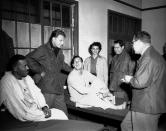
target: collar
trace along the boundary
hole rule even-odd
[[[151,45],[147,46],[144,48],[143,47],[143,51],[141,53],[142,56],[148,48],[152,46],[149,46]]]
[[[101,56],[98,55],[95,59],[91,54],[91,58],[95,60]]]
[[[52,46],[51,43],[48,43],[47,45],[49,49],[55,53],[55,56],[57,56],[60,50],[60,48]]]

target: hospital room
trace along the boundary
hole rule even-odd
[[[166,0],[1,0],[0,3],[0,65],[0,119],[1,123],[0,130],[3,131],[92,131],[165,131],[166,129],[166,65]]]

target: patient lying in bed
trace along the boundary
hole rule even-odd
[[[83,60],[81,57],[77,56],[75,56],[72,61],[71,63],[73,68],[74,68],[69,75],[67,80],[69,92],[70,94],[70,100],[74,102],[75,102],[77,107],[100,107],[104,109],[110,108],[115,109],[125,109],[126,105],[126,103],[124,103],[121,105],[114,105],[114,100],[113,102],[114,97],[109,91],[107,87],[104,82],[103,82],[95,76],[88,72],[83,69]]]

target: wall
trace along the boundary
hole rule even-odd
[[[83,57],[83,59],[84,59],[89,56],[88,49],[89,46],[92,42],[97,41],[101,42],[103,48],[101,52],[101,55],[105,56],[107,59],[107,17],[107,13],[108,9],[112,10],[139,18],[141,18],[141,11],[135,9],[117,2],[112,0],[78,0],[79,4],[79,55]]]
[[[166,0],[142,0],[142,7],[143,9],[146,8],[154,7],[166,5]]]
[[[162,48],[164,44],[166,41],[166,7],[165,8],[162,8],[150,10],[142,11],[142,30],[146,30],[147,31],[151,34],[152,40],[152,44],[162,55]],[[161,6],[166,5],[166,0],[147,0],[143,0],[142,3],[143,10],[145,8],[147,8]]]

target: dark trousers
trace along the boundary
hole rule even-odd
[[[125,117],[121,124],[121,131],[158,131],[158,122],[160,115],[161,114],[146,114],[138,112],[133,111],[129,111]]]
[[[68,114],[67,107],[65,102],[64,95],[52,94],[47,93],[43,93],[44,96],[47,104],[50,108],[54,108],[59,109],[63,111],[64,111],[64,112],[68,117]]]

